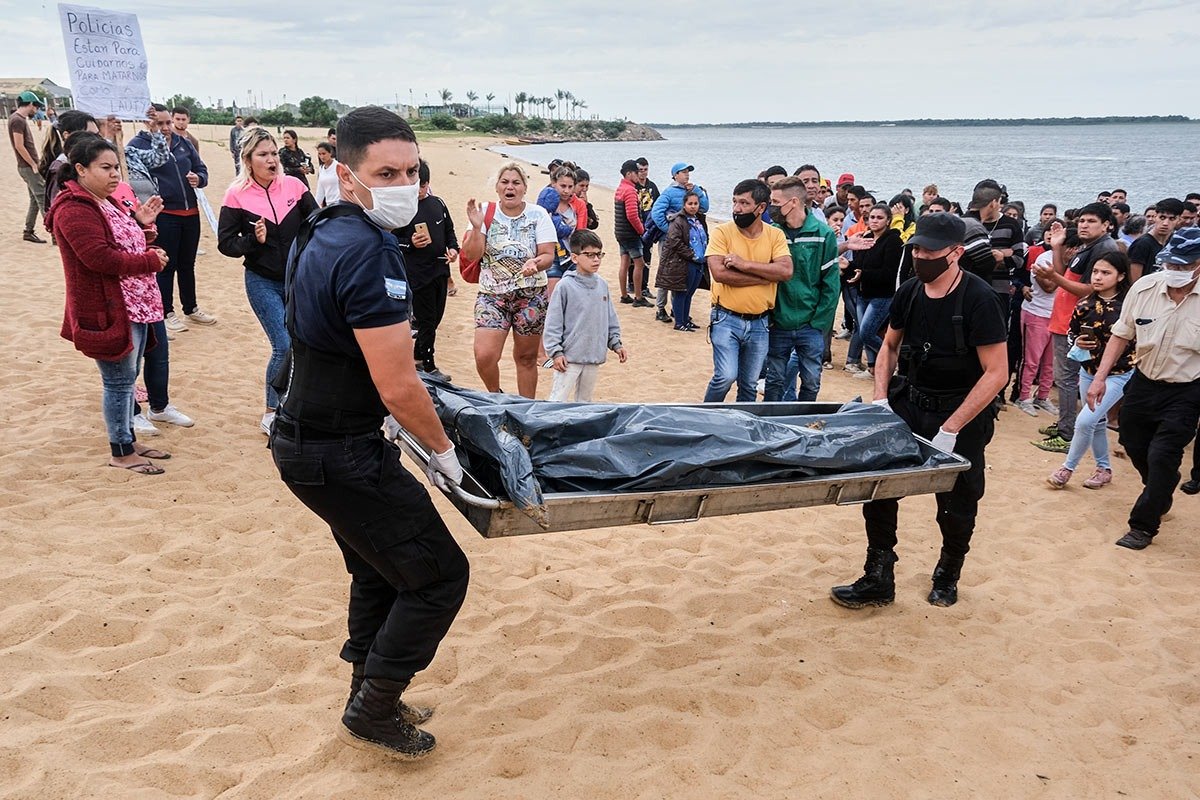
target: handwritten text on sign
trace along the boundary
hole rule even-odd
[[[150,102],[147,78],[148,64],[137,15],[87,7],[58,4],[75,107],[99,117],[112,114],[127,120],[142,119]]]

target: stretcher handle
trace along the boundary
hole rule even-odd
[[[399,448],[417,463],[427,467],[429,462],[429,454],[425,449],[408,431],[400,427],[395,442]],[[460,484],[449,483],[449,491],[443,489],[443,493],[452,494],[463,502],[476,507],[495,510],[500,508],[500,501],[494,498],[481,497],[466,491]],[[464,470],[464,476],[470,479],[472,483],[478,486],[478,482]]]

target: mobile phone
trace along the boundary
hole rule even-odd
[[[419,222],[414,225],[414,233],[419,233],[427,237],[428,237],[429,233],[428,224],[423,222]]]

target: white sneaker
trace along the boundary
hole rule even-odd
[[[198,248],[195,255],[200,256],[207,255],[206,251]]]
[[[844,366],[843,371],[853,374],[857,374],[865,371],[863,367],[859,364],[852,363],[848,363]]]
[[[138,414],[133,417],[133,428],[136,436],[158,436],[161,432],[142,414]]]
[[[1027,399],[1028,400],[1017,400],[1015,403],[1016,407],[1025,413],[1033,417],[1037,417],[1038,416],[1036,404]]]
[[[163,422],[183,427],[191,427],[195,424],[192,419],[181,412],[172,405],[168,404],[162,411],[156,411],[150,410],[146,416],[152,421]]]
[[[874,381],[875,375],[868,370],[864,369],[853,373],[853,379]]]
[[[1033,406],[1055,416],[1059,415],[1059,409],[1048,399],[1038,399],[1033,401]]]
[[[187,324],[173,312],[168,312],[165,317],[165,325],[168,331],[173,332],[181,332],[189,329]]]
[[[195,308],[191,313],[185,314],[189,321],[204,325],[214,325],[218,321],[216,317],[199,308]]]
[[[277,412],[272,411],[264,414],[262,417],[260,424],[260,428],[265,435],[270,436],[271,432],[271,428]]]
[[[765,394],[765,379],[760,379],[756,381],[755,389],[757,393],[761,394]]]

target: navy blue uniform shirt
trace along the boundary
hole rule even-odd
[[[382,327],[409,321],[411,296],[402,255],[396,238],[358,214],[325,220],[320,223],[300,257],[293,279],[292,295],[295,311],[294,325],[297,337],[311,348],[363,358],[352,329]]]

